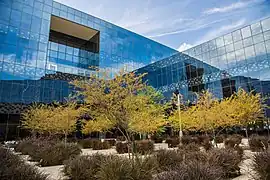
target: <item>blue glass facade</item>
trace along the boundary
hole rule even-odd
[[[82,76],[89,76],[94,72],[91,67],[110,69],[111,77],[122,67],[126,67],[130,70],[137,69],[146,65],[174,54],[177,51],[105,21],[51,0],[0,0],[0,98],[0,102],[11,103],[51,102],[55,100],[60,101],[69,94],[68,83],[57,76],[57,80],[47,77],[53,77],[53,74],[61,73]],[[93,52],[69,45],[67,43],[51,41],[50,33],[50,28],[52,17],[58,17],[95,30],[99,33],[98,38],[99,47],[97,52]]]
[[[268,96],[270,93],[270,17],[254,24],[249,25],[225,35],[209,41],[187,50],[183,52],[144,67],[137,70],[138,73],[149,72],[146,78],[151,85],[160,90],[169,98],[177,88],[183,94],[184,100],[189,100],[193,101],[196,96],[195,93],[207,88],[218,98],[228,97],[240,87],[248,91],[253,90],[262,93],[263,96]]]
[[[132,32],[85,13],[51,0],[0,0],[0,139],[9,134],[16,134],[18,123],[19,115],[22,109],[33,102],[38,102],[49,103],[53,101],[63,101],[72,90],[69,86],[68,82],[73,79],[88,76],[92,73],[95,73],[95,68],[101,68],[109,70],[112,78],[119,69],[125,67],[131,71],[177,53],[177,51]],[[62,27],[65,31],[69,30],[73,33],[80,29],[86,29],[91,33],[95,33],[94,37],[91,36],[94,42],[87,41],[69,36],[71,34],[62,34],[52,31],[52,25],[54,19],[73,26],[71,28],[67,27]],[[76,33],[79,35],[84,34],[84,31]],[[77,42],[84,43],[83,46]]]
[[[49,103],[53,101],[63,101],[73,89],[69,87],[69,81],[74,79],[87,77],[96,72],[95,69],[108,69],[112,78],[122,67],[127,67],[129,71],[140,73],[148,73],[145,79],[150,85],[163,92],[168,99],[177,88],[186,100],[193,101],[196,97],[195,93],[208,88],[218,98],[228,97],[240,87],[249,91],[254,90],[265,95],[270,95],[270,18],[242,28],[225,35],[209,41],[180,53],[175,50],[134,33],[95,17],[51,0],[0,0],[0,138],[8,138],[10,134],[18,133],[18,122],[21,110],[33,102]]]

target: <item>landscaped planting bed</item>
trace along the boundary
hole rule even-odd
[[[3,180],[48,180],[48,176],[46,174],[42,173],[35,167],[26,163],[26,162],[17,155],[13,153],[8,149],[0,146],[0,179]]]
[[[90,155],[80,155],[81,150],[77,144],[71,143],[66,144],[59,140],[54,140],[46,138],[29,138],[19,142],[14,150],[30,155],[31,160],[36,161],[42,166],[51,166],[64,164],[62,171],[63,175],[69,179],[82,180],[88,180],[127,179],[172,180],[176,179],[183,180],[194,180],[199,179],[201,180],[232,179],[240,175],[240,166],[243,161],[243,157],[244,152],[239,145],[241,141],[242,137],[234,136],[226,139],[228,144],[223,149],[212,147],[209,149],[203,148],[205,142],[210,143],[210,138],[204,138],[203,142],[199,141],[195,138],[186,137],[185,142],[181,146],[177,145],[176,148],[172,148],[154,151],[154,145],[153,141],[146,140],[140,141],[135,141],[133,150],[134,154],[129,157],[126,153],[128,152],[127,147],[127,143],[123,142],[117,142],[116,147],[118,154],[112,149],[113,154],[103,151],[88,149]],[[261,150],[259,153],[254,155],[255,165],[252,172],[256,172],[256,177],[268,176],[269,160],[269,152]],[[98,149],[102,149],[103,143],[98,140],[94,140],[94,143],[97,143]],[[43,177],[48,178],[36,169],[35,172]],[[126,155],[119,155],[124,153]]]
[[[29,155],[32,161],[37,161],[42,166],[50,166],[59,165],[63,164],[63,162],[71,157],[78,156],[81,152],[81,150],[77,144],[73,143],[65,143],[61,141],[43,138],[29,138],[19,142],[15,148],[15,151],[20,152],[25,155]]]

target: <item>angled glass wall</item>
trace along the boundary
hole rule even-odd
[[[160,90],[169,98],[177,88],[184,96],[185,100],[194,100],[195,96],[195,93],[207,88],[218,98],[228,97],[240,87],[248,91],[254,90],[254,91],[262,93],[263,96],[268,96],[270,92],[270,18],[268,18],[253,24],[234,31],[225,35],[209,41],[187,50],[183,52],[147,66],[139,69],[137,72],[149,72],[146,78],[151,85]]]

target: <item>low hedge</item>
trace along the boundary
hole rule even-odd
[[[142,140],[140,141],[136,141],[135,144],[134,152],[137,153],[144,154],[148,154],[153,152],[154,150],[154,142],[150,140]]]
[[[48,175],[45,174],[40,172],[37,168],[31,165],[27,164],[18,156],[12,153],[9,149],[5,149],[4,147],[0,147],[0,165],[1,163],[0,170],[0,179],[3,180],[48,180]]]

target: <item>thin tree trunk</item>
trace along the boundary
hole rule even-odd
[[[270,135],[269,124],[269,118],[267,118],[267,129],[268,135],[268,139],[270,139]]]
[[[67,139],[67,133],[65,131],[65,137],[64,141],[65,147],[66,149]]]
[[[248,127],[247,125],[245,130],[246,136],[246,138],[249,139],[248,132]]]

